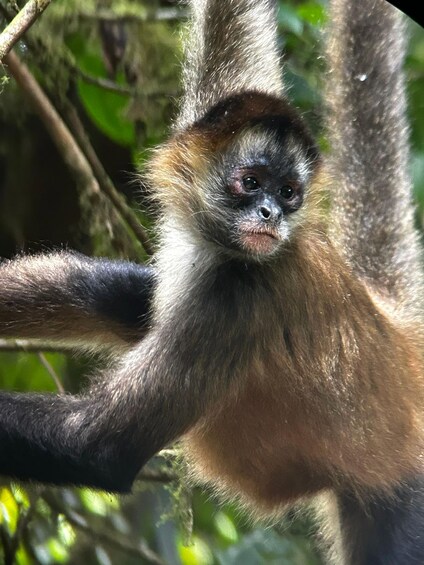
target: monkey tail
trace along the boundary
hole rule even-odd
[[[248,90],[256,90],[270,94],[281,95],[283,91],[275,14],[276,8],[276,0],[191,0],[190,4],[193,14],[186,43],[186,65],[184,71],[184,94],[179,117],[176,124],[176,128],[185,128],[199,118],[212,106],[227,96]]]
[[[422,278],[420,248],[414,222],[411,180],[408,173],[409,156],[403,64],[405,48],[405,24],[399,12],[385,0],[331,0],[330,27],[327,40],[327,56],[329,63],[326,92],[326,102],[328,110],[328,128],[331,152],[328,165],[332,182],[332,214],[334,218],[334,237],[357,273],[382,294],[389,297],[407,313],[422,312]]]

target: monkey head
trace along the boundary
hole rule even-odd
[[[250,92],[228,98],[212,108],[188,129],[177,134],[159,153],[160,163],[156,162],[153,170],[167,171],[167,186],[155,190],[166,209],[166,217],[176,216],[199,237],[219,247],[224,253],[238,256],[245,260],[262,260],[275,256],[283,248],[303,216],[299,213],[308,197],[308,191],[320,161],[319,153],[312,138],[297,112],[286,100],[255,92]],[[165,184],[159,179],[153,179],[156,186]]]

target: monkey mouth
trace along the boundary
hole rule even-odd
[[[240,234],[243,247],[253,253],[267,255],[275,251],[279,246],[281,239],[279,233],[273,229],[264,229],[257,228],[253,229],[243,229]]]

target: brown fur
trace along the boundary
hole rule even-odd
[[[262,266],[271,292],[268,297],[251,304],[252,314],[248,323],[250,332],[258,341],[248,370],[231,389],[189,433],[185,440],[186,449],[199,477],[215,485],[218,490],[238,498],[265,513],[275,511],[288,503],[330,487],[340,491],[349,488],[365,499],[375,491],[390,491],[407,477],[422,471],[423,421],[421,410],[424,401],[422,344],[423,340],[422,325],[416,317],[402,316],[389,301],[385,288],[380,296],[361,279],[339,251],[337,240],[329,238],[319,203],[327,178],[317,171],[307,191],[304,205],[295,215],[293,238],[270,265]],[[151,165],[150,179],[165,213],[165,227],[169,216],[175,218],[180,230],[193,233],[192,217],[204,209],[218,217],[222,210],[206,199],[203,179],[213,177],[215,159],[258,119],[277,115],[288,116],[290,125],[297,128],[298,118],[284,100],[276,101],[255,93],[234,103],[219,106],[185,132],[179,132],[157,152]],[[201,232],[195,241],[200,255],[204,246]],[[173,242],[167,244],[166,258],[173,255]]]
[[[373,303],[364,285],[356,281],[326,239],[311,231],[304,234],[273,274],[279,287],[280,301],[268,306],[273,309],[262,335],[264,347],[256,356],[251,371],[233,394],[191,431],[187,440],[187,450],[202,475],[233,495],[242,492],[242,497],[268,511],[329,486],[339,489],[353,485],[365,497],[371,489],[389,489],[407,476],[421,470],[422,436],[423,366],[416,328],[397,328]],[[284,341],[283,327],[290,329]]]

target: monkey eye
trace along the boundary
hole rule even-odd
[[[285,185],[280,189],[280,193],[283,198],[288,200],[291,199],[294,195],[295,191],[293,187],[289,185]]]
[[[244,187],[246,191],[255,191],[259,189],[260,185],[256,177],[252,176],[245,176],[247,177],[243,177],[242,182]]]

